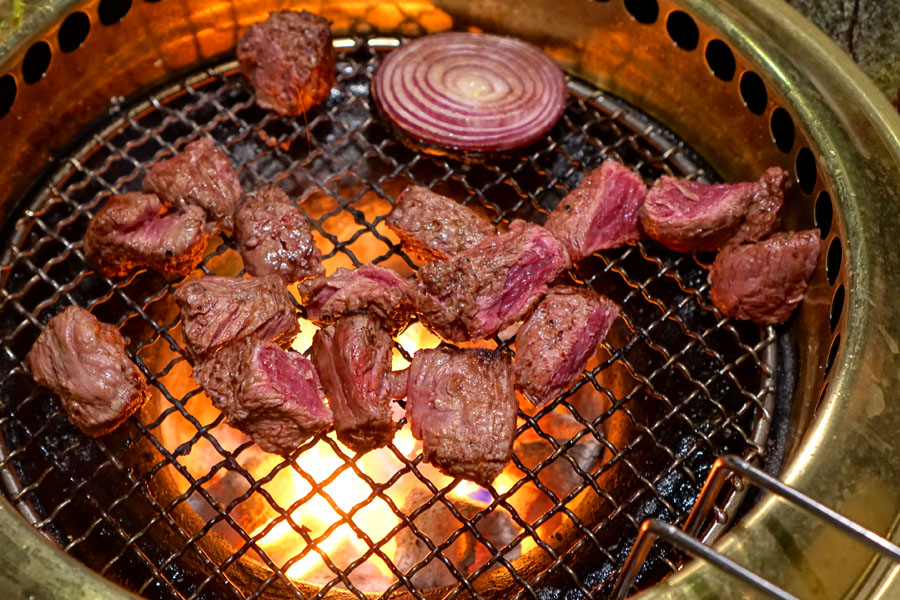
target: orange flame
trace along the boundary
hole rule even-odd
[[[230,512],[240,527],[257,539],[257,547],[292,578],[322,585],[336,578],[335,568],[345,572],[352,563],[360,561],[347,575],[356,587],[366,592],[382,592],[397,579],[384,560],[372,551],[373,543],[392,562],[397,553],[396,535],[386,539],[401,522],[397,513],[414,508],[406,506],[414,490],[425,490],[419,477],[427,478],[439,490],[451,485],[454,481],[423,462],[415,466],[418,476],[408,471],[377,495],[373,489],[385,485],[421,453],[421,443],[413,438],[407,425],[398,430],[391,446],[369,452],[349,462],[354,453],[332,438],[322,440],[298,456],[295,463],[285,463],[281,457],[263,452],[256,444],[245,448],[236,456],[237,463],[258,481],[264,481],[261,487],[281,510],[277,510],[256,491]],[[223,506],[236,502],[249,490],[249,482],[234,471],[221,469],[222,456],[207,440],[194,441],[189,454],[181,459],[192,476],[199,479],[219,468],[204,486]],[[519,485],[504,503],[527,521],[541,516],[532,514],[543,494],[530,482],[520,483],[524,474],[511,463],[492,485],[501,496]],[[166,418],[161,426],[164,443],[172,450],[196,437],[196,427],[176,413]],[[410,356],[419,349],[436,347],[441,341],[417,322],[401,333],[395,340]],[[458,481],[447,493],[448,500],[484,507],[491,494],[470,481]],[[222,422],[210,432],[226,451],[232,452],[247,442],[247,437]],[[190,413],[202,424],[209,424],[220,415],[203,394],[191,398]],[[291,346],[300,352],[307,350],[318,327],[302,319],[301,332]],[[174,370],[167,375],[170,389],[179,384],[185,393],[194,385],[187,371]],[[242,538],[222,522],[213,529],[239,545]],[[395,347],[392,363],[394,371],[410,365]],[[210,518],[208,503],[189,500],[202,517]],[[534,548],[535,542],[527,536],[516,549],[516,554]],[[393,404],[395,422],[404,416],[400,405]],[[301,530],[314,542],[309,545]]]

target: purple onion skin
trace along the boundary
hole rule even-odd
[[[562,71],[553,60],[536,47],[518,39],[493,35],[451,32],[423,37],[390,53],[380,64],[374,75],[372,90],[376,104],[381,112],[399,131],[413,140],[424,150],[439,153],[444,150],[466,153],[501,152],[527,146],[545,135],[559,119],[565,107],[566,87]]]

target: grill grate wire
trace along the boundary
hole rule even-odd
[[[387,481],[375,481],[328,436],[318,436],[259,478],[241,463],[252,443],[229,449],[216,438],[224,417],[204,423],[192,414],[200,390],[175,393],[168,382],[185,369],[177,311],[172,311],[173,284],[150,272],[139,272],[117,281],[102,277],[85,265],[80,241],[90,216],[109,194],[137,190],[147,166],[174,153],[202,132],[227,149],[245,190],[275,180],[308,211],[328,264],[353,267],[368,261],[411,271],[416,266],[392,240],[383,223],[385,213],[372,213],[373,197],[385,208],[407,183],[417,183],[471,203],[499,224],[518,217],[542,223],[550,208],[604,157],[617,157],[651,180],[665,173],[714,181],[716,175],[672,134],[631,106],[576,79],[569,79],[570,96],[563,120],[525,155],[471,164],[416,153],[397,141],[373,110],[367,86],[378,59],[397,42],[339,39],[338,86],[325,104],[294,121],[258,109],[230,57],[216,61],[145,97],[115,100],[107,113],[27,196],[4,225],[6,245],[0,268],[0,373],[3,492],[43,534],[104,575],[149,598],[258,598],[276,583],[296,598],[309,597],[284,573],[309,553],[317,553],[334,576],[311,597],[320,598],[338,585],[363,598],[350,575],[373,556],[386,563],[396,580],[380,596],[400,590],[425,598],[409,579],[431,560],[442,561],[458,582],[444,595],[481,597],[473,582],[493,568],[505,569],[518,585],[517,597],[594,597],[608,592],[642,521],[651,516],[682,524],[716,456],[733,452],[751,459],[762,453],[772,386],[774,332],[723,319],[709,302],[703,258],[675,254],[647,242],[591,257],[571,273],[572,283],[592,286],[622,305],[622,315],[597,364],[569,392],[531,416],[521,412],[518,435],[533,431],[553,451],[531,469],[517,457],[513,458],[523,478],[502,494],[492,488],[487,506],[467,519],[447,497],[454,484],[437,487],[422,470],[421,454],[410,460],[393,444],[388,450],[401,465]],[[145,422],[133,417],[121,431],[100,439],[89,439],[70,426],[53,395],[34,386],[22,361],[46,320],[70,303],[90,308],[121,328],[138,363],[157,393],[160,411]],[[346,567],[338,566],[319,544],[341,524],[347,524],[369,549]],[[385,547],[400,530],[411,529],[430,553],[405,574],[385,552]],[[316,493],[326,499],[341,520],[315,537],[292,516]],[[305,549],[280,565],[258,543],[282,521],[304,540]],[[354,523],[354,516],[377,498],[400,520],[384,539],[373,539]],[[442,553],[464,534],[489,550],[491,558],[467,576]],[[345,512],[324,489],[347,471],[371,487],[371,497]],[[436,545],[413,519],[439,503],[460,522],[456,533]],[[497,549],[475,526],[493,511],[505,511],[521,531],[508,545]],[[404,475],[413,475],[433,496],[408,516],[387,492]],[[322,440],[344,464],[320,482],[303,469],[303,453]],[[285,507],[265,487],[286,469],[308,481],[312,491]],[[527,578],[505,554],[527,538],[550,559],[549,566]],[[527,521],[509,501],[524,485],[533,485],[554,505],[545,515]],[[559,461],[569,463],[581,482],[562,498],[537,477]],[[610,511],[596,522],[584,523],[568,504],[586,488],[606,503]],[[277,516],[252,536],[232,514],[252,499]],[[540,528],[557,515],[580,534],[573,547],[559,549]],[[222,472],[244,480],[247,489],[224,505],[207,489]],[[610,406],[598,416],[587,419],[569,400],[582,388],[605,397]],[[216,459],[206,475],[193,475],[180,459],[202,444],[211,446]],[[585,470],[569,452],[585,439],[599,443],[608,456],[594,467]],[[208,254],[200,268],[206,274],[222,273],[235,250],[227,237]],[[540,424],[552,411],[564,411],[579,430],[562,442]],[[227,556],[218,555],[202,543],[216,527],[233,530],[238,543]],[[172,419],[182,419],[193,427],[190,441],[169,448],[159,431]],[[162,472],[174,472],[186,485],[171,501],[159,500],[153,486]],[[249,556],[263,563],[270,573],[249,588],[236,569]],[[646,582],[678,569],[681,557],[659,550]],[[201,503],[213,512],[200,528],[189,528],[180,513]],[[617,467],[634,483],[621,490],[604,488],[602,476]],[[634,433],[614,444],[606,429],[618,416]],[[610,371],[631,379],[620,394],[609,386]],[[161,365],[149,360],[161,347],[169,352]],[[174,550],[158,540],[174,540]]]

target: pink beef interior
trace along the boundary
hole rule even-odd
[[[529,247],[518,262],[509,269],[502,292],[495,301],[478,311],[477,320],[482,331],[493,331],[512,314],[518,313],[526,303],[533,299],[535,294],[546,287],[549,281],[554,278],[557,270],[552,258],[556,256],[556,250],[549,246],[547,239],[537,237],[534,245]]]
[[[581,372],[592,354],[600,343],[605,337],[610,327],[618,314],[618,310],[612,302],[605,301],[593,310],[585,326],[581,331],[574,345],[551,379],[550,385],[554,397],[570,384]]]
[[[444,381],[440,376],[441,364],[448,360],[446,356],[435,351],[420,350],[419,360],[414,359],[408,370],[407,381],[407,417],[410,424],[411,432],[416,439],[421,440],[423,435],[423,429],[428,430],[427,422],[435,414],[436,410],[434,399],[442,394]]]
[[[657,186],[653,192],[648,197],[648,202],[652,207],[655,218],[670,218],[693,219],[719,207],[727,196],[746,193],[748,188],[754,186],[754,183],[729,184],[717,184],[709,185],[693,181],[677,180],[673,178],[666,178],[665,182]]]
[[[166,242],[173,231],[177,231],[182,221],[186,219],[191,220],[190,216],[184,213],[175,213],[162,217],[158,216],[162,209],[162,204],[157,200],[153,202],[147,202],[143,212],[140,216],[128,225],[117,230],[113,235],[121,240],[129,240],[137,246],[150,249],[159,247],[162,243]]]
[[[308,360],[301,355],[289,353],[274,346],[267,345],[259,350],[260,365],[271,381],[272,385],[281,389],[288,400],[297,402],[311,415],[328,421],[331,417],[319,394],[315,372]]]
[[[118,233],[124,236],[128,236],[135,233],[149,232],[150,234],[166,229],[161,227],[162,219],[158,218],[162,207],[158,201],[145,202],[145,208],[142,214],[131,223],[124,227],[118,229]]]
[[[300,332],[298,327],[295,331],[291,331],[291,323],[294,319],[294,315],[287,315],[282,311],[278,311],[272,315],[269,319],[259,325],[252,333],[258,337],[264,339],[273,339],[280,336],[286,332]]]
[[[384,269],[372,267],[368,265],[365,265],[358,270],[359,275],[387,287],[396,287],[402,284],[402,280],[398,280],[392,273]]]
[[[141,243],[147,244],[151,247],[166,239],[170,231],[178,226],[178,222],[183,216],[179,214],[172,214],[161,218],[155,215],[150,215],[138,222],[125,233],[130,237],[137,240]]]
[[[642,181],[631,171],[623,168],[612,173],[606,180],[607,188],[602,192],[603,198],[599,210],[594,211],[592,220],[587,230],[587,239],[585,245],[589,248],[606,245],[607,241],[638,237],[638,213],[646,193],[646,189]]]
[[[308,309],[319,308],[325,305],[335,294],[338,290],[335,286],[326,284],[317,291],[314,297],[315,307],[308,307]]]

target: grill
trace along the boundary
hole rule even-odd
[[[104,1],[54,7],[51,28],[33,32],[55,43],[12,37],[9,60],[0,72],[1,133],[24,144],[0,170],[0,181],[8,181],[0,262],[0,473],[4,497],[51,543],[102,576],[147,598],[582,598],[608,596],[645,518],[682,526],[718,456],[737,454],[777,475],[788,457],[804,457],[804,433],[816,429],[816,408],[845,389],[842,348],[853,341],[849,261],[871,251],[844,223],[861,217],[841,202],[858,192],[826,157],[827,135],[807,130],[813,105],[786,98],[782,78],[802,79],[797,73],[756,65],[752,47],[720,33],[726,29],[712,9],[662,2],[563,2],[554,10],[555,30],[541,29],[551,10],[541,3],[528,4],[521,18],[489,3],[473,15],[465,5],[414,3],[326,3],[314,9],[335,21],[339,84],[325,102],[299,119],[285,119],[257,107],[229,52],[241,28],[262,18],[270,7],[247,3],[183,5],[185,15],[167,14],[161,5]],[[146,170],[200,136],[209,136],[227,151],[246,191],[274,180],[301,205],[310,219],[328,271],[373,262],[412,276],[416,267],[383,222],[396,196],[413,183],[461,200],[502,227],[515,217],[543,224],[549,210],[603,158],[617,157],[651,181],[666,173],[710,182],[753,177],[763,166],[782,165],[796,177],[785,206],[787,228],[820,227],[825,250],[808,295],[790,327],[766,328],[722,318],[709,301],[706,273],[712,256],[674,254],[648,241],[593,256],[565,275],[569,284],[593,287],[622,305],[621,314],[600,351],[571,390],[537,413],[520,411],[514,460],[489,490],[444,477],[424,462],[398,406],[397,438],[388,448],[356,456],[325,433],[304,444],[288,459],[267,455],[229,426],[190,379],[171,282],[147,271],[111,281],[87,267],[80,244],[88,221],[109,194],[138,190]],[[410,37],[449,28],[509,33],[535,41],[566,68],[569,93],[565,115],[549,134],[522,153],[471,163],[417,153],[402,143],[374,110],[368,83],[380,58]],[[46,321],[72,303],[119,327],[154,390],[151,402],[116,432],[90,439],[69,424],[52,393],[36,389],[22,361]],[[712,544],[740,517],[771,509],[737,479],[719,493],[701,539]],[[656,545],[638,578],[639,589],[673,581],[686,559],[670,545]],[[206,275],[244,275],[232,238],[214,239],[200,269]],[[395,340],[395,366],[403,366],[416,348],[438,343],[416,323]],[[77,96],[77,103],[58,92],[44,102],[52,117],[45,126],[24,117],[51,82]],[[62,69],[78,53],[109,53],[111,64]],[[305,320],[295,348],[304,352],[315,328]],[[702,127],[704,109],[725,120]],[[487,345],[509,349],[512,339],[497,337]],[[489,529],[498,522],[509,532],[499,537]],[[435,519],[453,524],[435,533]],[[46,169],[33,167],[52,154]]]
[[[368,83],[380,56],[401,43],[399,39],[340,38],[339,85],[324,106],[310,111],[304,122],[280,118],[257,107],[232,61],[207,66],[146,98],[117,103],[41,187],[12,227],[5,265],[3,346],[11,362],[3,393],[22,400],[6,414],[7,452],[3,461],[10,500],[30,510],[35,526],[99,572],[153,597],[241,597],[228,567],[251,556],[273,572],[251,591],[257,595],[278,584],[301,598],[305,594],[284,574],[309,555],[321,557],[325,582],[319,594],[339,586],[354,592],[418,591],[409,580],[430,562],[443,560],[458,582],[451,589],[481,596],[473,584],[494,566],[504,569],[521,587],[518,596],[535,598],[544,581],[556,578],[587,592],[610,584],[642,519],[651,515],[681,523],[718,452],[734,452],[755,459],[765,442],[773,387],[774,332],[724,321],[709,304],[704,267],[694,259],[646,244],[606,253],[571,273],[572,283],[600,289],[623,306],[622,319],[594,368],[565,395],[533,416],[521,412],[519,434],[543,441],[536,456],[522,443],[503,488],[472,492],[487,501],[476,516],[465,518],[451,501],[458,482],[446,483],[422,465],[419,449],[404,452],[396,443],[379,452],[385,479],[373,480],[359,459],[325,435],[306,443],[290,461],[262,460],[198,394],[182,352],[172,286],[149,271],[115,282],[88,269],[79,248],[89,217],[107,194],[138,190],[146,167],[206,133],[228,150],[246,190],[275,179],[300,202],[314,224],[328,269],[373,261],[408,273],[415,267],[382,223],[399,191],[413,183],[466,199],[502,223],[514,217],[542,223],[551,207],[603,158],[616,156],[652,179],[664,174],[711,178],[715,174],[669,132],[634,108],[574,78],[564,120],[525,156],[471,165],[415,153],[396,140],[372,109]],[[47,390],[32,390],[28,373],[20,362],[47,319],[72,302],[120,326],[157,396],[127,433],[95,441],[77,433]],[[588,546],[603,557],[584,572],[552,565],[528,582],[505,556],[527,539],[555,563]],[[470,575],[442,555],[460,535],[473,535],[493,556]],[[431,550],[404,573],[383,550],[406,527]],[[412,523],[437,503],[446,507],[460,523],[449,539],[432,539]],[[321,545],[344,523],[368,546],[350,562],[338,563]],[[209,252],[201,267],[205,274],[244,275],[232,240],[224,239]],[[385,505],[399,523],[381,539],[357,524],[354,517],[374,502]],[[493,513],[502,513],[522,531],[504,547],[496,548],[476,527]],[[264,540],[278,523],[287,523],[303,550],[280,561]],[[303,526],[304,514],[316,497],[328,503],[341,520],[314,534]],[[266,486],[284,475],[291,470],[312,488],[289,503],[275,498]],[[342,507],[328,488],[339,477],[351,477],[369,492],[353,507]],[[381,561],[393,575],[386,590],[372,590],[358,584],[370,561]],[[586,521],[567,506],[586,492],[609,505]],[[337,466],[323,477],[309,473],[310,452],[319,443]],[[568,464],[578,482],[570,489],[548,487],[540,480]],[[202,547],[216,532],[231,543],[231,554],[223,561]],[[403,510],[410,479],[431,497],[419,508]],[[584,536],[574,548],[561,547],[552,539],[562,527],[576,529]],[[255,532],[243,516],[256,510],[272,514],[272,521]],[[192,510],[204,521],[199,529],[174,514]],[[567,417],[572,434],[554,430],[553,416]],[[677,568],[679,559],[660,555],[661,570]],[[209,563],[201,572],[182,577],[197,559]],[[576,447],[590,447],[598,455],[581,461]],[[175,541],[170,551],[159,553],[159,538]],[[162,499],[157,489],[170,487],[180,493]],[[529,504],[547,508],[543,514],[527,515]],[[409,350],[397,342],[398,353],[408,360]],[[610,455],[598,466],[601,449]]]

